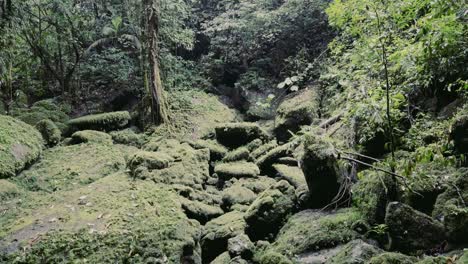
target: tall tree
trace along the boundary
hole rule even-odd
[[[168,110],[164,95],[164,92],[161,78],[159,60],[159,56],[160,52],[159,43],[160,9],[160,0],[145,0],[147,28],[148,56],[149,63],[151,74],[149,86],[151,97],[151,104],[153,123],[158,124],[169,123]]]

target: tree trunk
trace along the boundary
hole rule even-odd
[[[147,16],[147,27],[148,47],[149,63],[151,72],[150,89],[152,102],[151,103],[152,117],[155,124],[169,123],[168,115],[168,111],[166,103],[160,74],[159,57],[159,28],[159,19],[160,5],[159,0],[146,0]]]

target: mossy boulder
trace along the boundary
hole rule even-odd
[[[468,114],[462,114],[455,118],[455,120],[451,128],[450,137],[454,142],[455,149],[460,153],[468,153]]]
[[[17,118],[30,125],[35,126],[39,122],[43,120],[51,120],[61,131],[63,133],[67,131],[67,127],[66,123],[69,119],[67,112],[69,111],[69,107],[63,104],[57,103],[54,99],[49,99],[36,102],[29,108],[21,108],[13,110],[13,115]]]
[[[267,153],[271,150],[278,146],[278,144],[276,140],[273,140],[256,148],[251,150],[251,156],[253,159],[257,159],[261,157],[263,155]]]
[[[71,143],[73,144],[92,143],[105,144],[109,145],[112,144],[112,137],[108,134],[103,132],[92,130],[82,130],[84,131],[79,131],[72,134],[71,139]]]
[[[255,241],[267,238],[272,238],[275,236],[279,229],[285,221],[287,216],[293,212],[295,207],[295,196],[294,189],[287,181],[280,181],[262,193],[260,195],[250,206],[246,213],[245,219],[248,225],[246,231],[250,238]]]
[[[242,162],[220,163],[215,166],[214,171],[221,179],[240,178],[253,178],[259,175],[260,171],[256,164],[249,162],[240,161]]]
[[[303,172],[299,167],[295,166],[291,166],[280,164],[276,164],[272,166],[277,172],[278,178],[288,181],[293,187],[298,188],[302,186],[306,186],[307,184],[304,173]]]
[[[256,199],[257,195],[251,190],[245,187],[240,184],[236,184],[223,190],[222,194],[223,206],[225,208],[230,208],[234,205],[238,204],[245,205],[249,205]]]
[[[284,100],[277,109],[274,132],[278,140],[284,142],[291,138],[292,136],[291,132],[295,133],[299,131],[301,126],[305,125],[309,125],[318,117],[319,103],[319,97],[317,91],[314,89],[306,89]]]
[[[259,125],[254,123],[227,123],[219,125],[215,128],[216,135],[216,139],[223,145],[230,148],[236,148],[247,144],[255,139],[259,139],[266,140],[268,137],[267,133],[261,129]]]
[[[292,155],[293,149],[293,144],[290,143],[279,146],[277,146],[264,153],[259,157],[257,158],[256,163],[264,174],[268,174],[274,170],[272,166],[277,163],[280,158],[286,157]]]
[[[286,256],[291,259],[296,255],[334,247],[341,244],[344,244],[361,236],[358,232],[353,229],[354,224],[362,221],[362,217],[360,213],[354,209],[341,209],[332,213],[314,210],[308,210],[302,211],[290,217],[286,224],[282,227],[275,241],[270,245],[269,250]]]
[[[218,206],[212,205],[208,205],[202,202],[198,201],[193,201],[186,199],[181,199],[181,204],[184,211],[188,218],[196,220],[202,224],[204,224],[210,220],[219,216],[223,214],[223,210]]]
[[[250,240],[248,236],[244,234],[241,234],[229,239],[228,242],[228,251],[231,257],[234,258],[239,256],[243,259],[248,260],[250,260],[253,256],[255,250],[255,246]]]
[[[21,191],[16,184],[5,179],[0,179],[0,200],[3,201],[7,201],[12,198],[19,196]]]
[[[244,218],[244,213],[234,211],[225,214],[208,222],[205,226],[201,240],[202,254],[204,261],[209,262],[214,259],[223,252],[227,251],[228,241],[231,238],[244,233],[246,225]]]
[[[35,125],[36,129],[40,132],[45,141],[48,146],[54,146],[58,144],[60,142],[61,138],[61,131],[54,122],[48,119],[45,119],[40,121]]]
[[[109,133],[111,136],[114,143],[119,144],[127,145],[137,147],[141,147],[145,142],[146,144],[146,138],[144,134],[137,133],[136,129],[132,128],[122,130],[118,131],[113,131]]]
[[[304,174],[309,188],[310,198],[310,206],[313,208],[321,208],[331,203],[338,192],[342,181],[342,173],[338,163],[336,150],[329,139],[319,137],[314,135],[309,134],[305,136],[304,145],[304,152],[301,163]]]
[[[432,215],[437,219],[441,219],[446,229],[449,240],[456,243],[468,243],[468,208],[466,204],[468,201],[468,169],[460,169],[456,176],[454,176],[454,181],[450,184],[446,191],[438,196],[434,208]]]
[[[396,184],[391,176],[387,174],[378,172],[371,170],[367,170],[359,173],[360,181],[352,186],[352,196],[353,204],[358,208],[369,223],[373,225],[383,223],[385,218],[385,214],[387,205],[395,196]]]
[[[8,116],[0,115],[0,178],[6,178],[15,176],[19,172],[37,160],[41,154],[44,142],[40,133],[33,127],[17,119]]]
[[[129,125],[131,118],[129,111],[120,111],[118,112],[114,112],[98,114],[91,115],[85,116],[70,120],[66,123],[75,131],[78,130],[88,130],[109,131],[116,130],[124,128]]]
[[[412,264],[417,262],[417,258],[399,253],[395,252],[386,252],[381,254],[370,259],[366,264]]]
[[[429,216],[416,210],[405,204],[396,202],[392,202],[387,207],[385,219],[385,224],[387,225],[389,234],[392,240],[392,248],[401,251],[399,252],[409,253],[416,252],[420,250],[426,250],[431,249],[441,244],[445,239],[445,231],[443,225]]]
[[[231,258],[229,252],[224,252],[214,259],[210,264],[229,264],[231,262]]]
[[[293,262],[288,258],[283,255],[276,252],[268,251],[268,252],[261,254],[258,258],[258,263],[261,264],[293,264]]]
[[[163,152],[137,151],[139,152],[134,153],[132,157],[130,158],[127,166],[131,171],[133,176],[136,177],[141,178],[140,174],[144,171],[148,171],[150,172],[154,170],[160,170],[169,167],[170,163],[174,161],[174,158],[167,154]]]
[[[228,153],[227,154],[223,159],[222,161],[224,162],[228,162],[243,161],[241,160],[247,161],[251,161],[250,152],[247,147],[241,147]]]
[[[352,264],[363,264],[370,259],[375,256],[383,253],[383,250],[374,245],[368,243],[360,239],[352,241],[348,243],[340,249],[338,253],[329,259],[328,263]]]
[[[224,158],[228,151],[226,147],[218,143],[217,141],[213,140],[202,140],[201,139],[194,141],[190,141],[188,142],[193,148],[198,149],[202,149],[206,148],[209,149],[210,153],[210,160],[213,161],[218,161]]]

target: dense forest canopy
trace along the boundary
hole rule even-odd
[[[49,0],[0,0],[0,263],[355,263],[468,263],[468,206],[468,8],[465,0]]]

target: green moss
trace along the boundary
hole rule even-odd
[[[367,243],[362,240],[358,239],[350,242],[341,248],[337,254],[330,258],[329,263],[357,264],[361,264],[369,260],[374,256],[382,253],[383,250],[373,245]]]
[[[74,186],[85,185],[116,172],[125,167],[125,162],[122,153],[111,146],[98,144],[79,144],[81,145],[63,146],[50,149],[44,152],[42,159],[30,168],[19,175],[13,180],[21,186],[30,191],[44,191],[51,192],[59,190],[68,190]]]
[[[65,106],[56,104],[53,100],[49,99],[49,100],[38,101],[32,105],[30,109],[23,108],[17,109],[12,112],[14,116],[28,124],[35,126],[39,122],[46,119],[51,121],[55,123],[58,128],[63,132],[67,129],[66,122],[70,119],[66,113]]]
[[[370,259],[371,260],[366,263],[369,264],[411,264],[416,263],[417,259],[415,257],[411,257],[400,253],[388,252],[381,254]]]
[[[191,141],[187,142],[194,148],[197,149],[201,149],[205,148],[209,149],[210,153],[210,160],[213,161],[217,161],[221,160],[225,156],[228,151],[227,148],[220,144],[216,141],[212,140],[194,140],[196,141]]]
[[[252,141],[256,139],[266,140],[268,137],[267,133],[261,129],[259,125],[254,123],[227,123],[219,125],[215,128],[216,134],[216,139],[222,144],[230,148],[236,148],[247,144]]]
[[[23,222],[21,230],[8,225],[3,226],[4,230],[10,230],[6,242],[16,238],[26,243],[36,238],[42,232],[41,238],[25,251],[17,251],[13,254],[0,257],[0,263],[110,263],[122,262],[133,263],[156,263],[160,262],[179,263],[182,258],[191,259],[195,263],[201,263],[200,251],[197,242],[200,236],[200,227],[198,223],[187,219],[177,202],[177,196],[164,186],[144,181],[131,182],[125,174],[119,173],[102,179],[88,186],[61,193],[57,201],[51,201],[38,206],[29,213],[23,215]],[[37,221],[43,222],[41,230],[35,231]],[[49,222],[51,218],[57,219],[53,222]],[[77,202],[85,200],[86,204]],[[49,232],[53,229],[61,231]]]
[[[437,256],[439,257],[427,257],[422,260],[417,262],[417,264],[444,264],[451,263],[451,262],[450,258],[441,256]],[[462,261],[461,263],[463,263]]]
[[[43,144],[43,140],[41,134],[33,127],[21,121],[8,116],[0,115],[0,178],[5,178],[14,176],[23,169],[37,160],[42,152]]]
[[[274,140],[257,148],[253,150],[252,151],[251,155],[254,159],[258,159],[261,156],[267,153],[271,150],[278,146],[278,143]]]
[[[238,178],[250,178],[258,176],[260,172],[259,168],[253,163],[248,162],[244,162],[240,162],[224,163],[217,164],[214,169],[215,173],[222,179]]]
[[[248,205],[252,202],[254,201],[257,196],[253,191],[247,188],[242,186],[238,184],[227,188],[223,190],[222,201],[223,199],[223,204],[226,208],[230,208],[232,206],[236,204]]]
[[[38,122],[35,126],[42,135],[44,139],[48,146],[54,146],[58,144],[60,142],[61,138],[61,131],[54,122],[48,119],[46,119]]]
[[[300,92],[293,97],[287,99],[281,103],[277,110],[275,125],[275,133],[278,139],[284,142],[285,141],[292,137],[291,132],[294,133],[298,131],[302,125],[310,125],[314,119],[318,118],[319,100],[316,89],[307,89]]]
[[[199,201],[191,201],[185,198],[181,198],[182,207],[185,213],[189,218],[194,219],[198,221],[202,224],[204,224],[210,220],[219,216],[224,213],[222,209],[219,206],[209,205]]]
[[[361,211],[363,215],[370,224],[376,224],[383,223],[384,220],[386,207],[392,196],[392,191],[395,187],[395,183],[390,175],[370,170],[366,170],[359,174],[360,181],[352,187],[352,197],[354,205]]]
[[[131,157],[128,164],[128,168],[132,171],[134,177],[139,174],[139,170],[146,169],[150,171],[163,169],[169,167],[169,164],[175,160],[167,154],[162,152],[158,152],[138,151]]]
[[[228,252],[224,252],[214,259],[210,264],[229,264],[231,260],[231,258]]]
[[[302,170],[298,167],[289,166],[281,164],[277,164],[273,165],[273,167],[277,172],[279,177],[287,181],[296,188],[300,187],[301,186],[307,185],[304,174],[303,174]]]
[[[87,130],[110,131],[120,129],[126,127],[129,123],[131,119],[129,112],[125,111],[118,112],[114,112],[98,114],[85,116],[70,120],[66,123],[74,130]]]
[[[234,211],[225,214],[219,217],[212,220],[206,224],[204,229],[201,241],[202,253],[205,261],[209,261],[214,259],[214,258],[227,250],[228,239],[236,236],[243,233],[245,229],[246,225],[244,218],[244,214],[240,212]]]
[[[275,241],[269,249],[287,256],[291,257],[295,255],[311,251],[316,251],[336,246],[350,241],[359,237],[359,234],[352,228],[355,223],[361,221],[362,217],[360,213],[353,209],[341,209],[334,213],[328,213],[311,210],[306,210],[298,213],[292,216],[280,231]]]
[[[260,195],[250,206],[246,213],[246,217],[245,218],[248,225],[247,234],[254,240],[256,240],[274,237],[277,232],[284,222],[287,216],[294,210],[295,200],[294,188],[285,181],[280,181],[262,193]]]
[[[277,146],[265,153],[256,160],[256,164],[259,166],[262,171],[263,172],[267,172],[272,170],[272,166],[281,158],[290,155],[292,152],[292,145],[290,144],[284,144],[286,145]]]
[[[109,145],[112,144],[112,137],[108,134],[103,132],[91,130],[85,130],[76,132],[71,136],[72,140],[72,144],[91,143],[105,144]]]
[[[4,179],[0,179],[0,201],[6,201],[12,198],[14,198],[20,195],[20,190],[15,183],[9,181]]]
[[[145,142],[146,144],[146,139],[144,134],[139,134],[134,131],[135,130],[130,128],[123,130],[110,132],[110,134],[114,143],[127,145],[137,147],[141,147]]]
[[[227,153],[227,155],[223,158],[223,162],[231,162],[240,161],[242,160],[249,161],[251,160],[250,153],[250,152],[247,147],[242,147]]]

